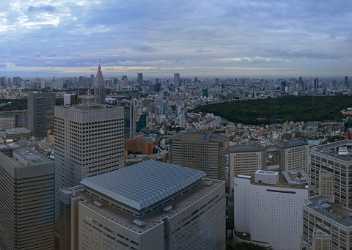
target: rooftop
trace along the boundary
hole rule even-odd
[[[307,207],[311,208],[325,216],[345,226],[350,227],[352,226],[352,212],[348,210],[340,205],[332,203],[327,202],[324,198],[320,197],[314,197],[307,202]]]
[[[216,180],[202,179],[199,184],[192,189],[181,196],[177,196],[176,198],[171,200],[160,210],[156,210],[141,217],[137,217],[130,213],[123,211],[116,206],[111,204],[108,200],[101,199],[97,202],[93,197],[89,195],[89,189],[79,194],[81,204],[100,213],[111,220],[132,231],[139,233],[144,233],[162,222],[165,217],[171,217],[193,204],[215,190],[224,189],[224,185],[223,181]]]
[[[174,138],[172,139],[181,140],[185,140],[200,143],[220,142],[221,143],[225,142],[227,139],[226,137],[220,134],[211,132],[198,132],[200,131],[195,132],[191,131],[192,132],[184,132],[178,133],[172,137]]]
[[[249,152],[261,152],[265,150],[265,148],[264,147],[257,144],[243,144],[241,145],[234,145],[229,147],[228,150],[231,153]]]
[[[340,160],[345,161],[352,161],[352,140],[344,140],[340,141],[328,144],[317,146],[312,149],[312,153],[316,152],[321,153]]]
[[[19,148],[13,151],[13,158],[18,161],[24,164],[24,165],[42,163],[46,161],[48,161],[47,158],[42,155],[42,154],[31,148],[26,147],[20,148]]]
[[[125,168],[101,175],[87,178],[81,181],[81,184],[133,209],[140,211],[158,203],[181,191],[191,185],[201,180],[205,176],[204,172],[172,164],[162,163],[163,162],[149,160]]]
[[[292,140],[285,141],[279,144],[280,147],[283,148],[288,148],[301,146],[308,145],[308,144],[306,140],[294,139],[290,139]]]

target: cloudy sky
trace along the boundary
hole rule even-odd
[[[347,0],[0,0],[0,74],[16,75],[66,75],[89,74],[94,72],[97,64],[101,61],[105,74],[116,74],[142,72],[146,75],[169,75],[177,71],[184,75],[213,76],[287,76],[339,76],[352,74],[352,0]]]

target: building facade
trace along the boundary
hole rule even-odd
[[[78,105],[70,107],[57,106],[55,109],[55,161],[59,188],[77,186],[83,177],[92,176],[112,171],[123,167],[124,156],[123,119],[123,109],[119,107],[108,108],[102,105],[95,104],[91,105]]]
[[[184,166],[197,169],[205,172],[209,178],[225,180],[226,179],[225,162],[225,157],[224,152],[227,147],[227,139],[224,137],[213,133],[205,132],[186,133],[188,132],[176,134],[171,140],[170,147],[170,162]]]
[[[52,127],[56,97],[55,93],[50,93],[30,92],[28,95],[27,109],[28,111],[28,127],[32,132],[33,136],[38,137],[44,137],[47,135],[48,129]]]
[[[117,249],[125,250],[129,249],[178,250],[184,249],[195,250],[225,250],[225,190],[224,181],[204,179],[205,173],[200,171],[169,164],[153,161],[147,161],[123,169],[99,176],[84,179],[81,184],[85,189],[72,199],[72,237],[72,249],[100,250]]]
[[[308,190],[304,184],[293,185],[286,182],[279,181],[279,172],[258,170],[255,177],[256,181],[250,176],[239,175],[234,178],[234,224],[236,233],[245,233],[250,236],[250,240],[270,244],[273,250],[295,250],[300,249],[302,236],[303,216],[303,209],[304,203],[308,198]]]
[[[0,153],[0,233],[0,249],[28,250],[47,250],[54,249],[54,208],[55,202],[54,163],[48,160],[37,152],[29,148],[20,148],[13,151],[12,158]]]
[[[312,148],[311,153],[311,166],[309,170],[311,196],[304,208],[304,223],[303,230],[302,249],[308,250],[331,249],[337,250],[352,249],[352,215],[351,211],[352,205],[352,170],[352,141],[348,140],[344,140]]]

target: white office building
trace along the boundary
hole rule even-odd
[[[234,179],[234,223],[236,234],[245,233],[250,234],[250,240],[270,244],[274,250],[298,250],[302,239],[303,211],[304,202],[308,199],[308,190],[304,182],[300,177],[301,175],[296,172],[292,172],[286,173],[278,178],[278,172],[258,170],[256,174],[256,183],[251,176],[238,175]],[[264,176],[267,171],[267,177]],[[283,180],[286,178],[290,180]]]

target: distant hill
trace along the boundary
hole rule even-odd
[[[264,124],[281,123],[287,121],[340,121],[343,117],[340,111],[348,107],[352,107],[352,96],[347,96],[289,96],[285,97],[253,100],[247,100],[206,105],[196,108],[195,112],[213,113],[235,123],[254,124]]]

